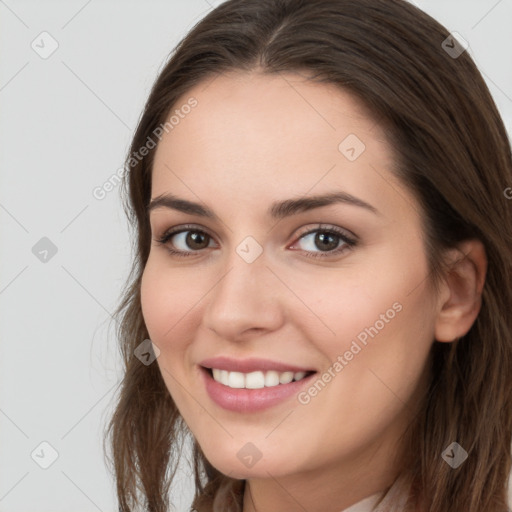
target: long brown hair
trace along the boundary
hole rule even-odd
[[[151,232],[146,207],[150,198],[153,148],[144,159],[132,159],[155,130],[166,122],[177,101],[195,85],[228,71],[307,72],[311,80],[338,85],[363,101],[382,125],[386,124],[389,141],[397,156],[395,172],[421,204],[432,283],[443,277],[442,251],[470,238],[481,239],[487,252],[488,268],[479,316],[466,336],[453,343],[432,343],[432,379],[419,415],[410,427],[407,449],[411,456],[404,467],[423,509],[432,512],[503,512],[506,508],[506,488],[511,465],[512,405],[512,203],[503,191],[512,185],[512,159],[509,138],[491,95],[467,51],[458,56],[449,51],[455,44],[446,28],[420,10],[402,0],[228,0],[203,18],[178,45],[155,83],[141,117],[127,159],[124,187],[125,209],[135,231],[133,266],[115,315],[125,370],[115,412],[108,427],[120,511],[139,510],[163,512],[169,507],[168,493],[187,429],[169,393],[156,364],[145,366],[134,355],[134,350],[148,335],[141,311],[140,280],[150,250]],[[194,506],[198,511],[241,511],[244,482],[224,476],[207,461],[199,446],[192,440],[196,490]],[[470,455],[455,471],[440,456],[451,441],[457,441]]]

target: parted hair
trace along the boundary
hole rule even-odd
[[[310,80],[335,85],[362,101],[386,130],[387,139],[396,156],[395,174],[420,203],[431,282],[436,286],[449,270],[443,263],[443,251],[470,239],[480,239],[486,248],[488,267],[480,313],[468,333],[453,343],[432,342],[430,383],[420,408],[403,439],[405,453],[403,471],[411,481],[410,509],[432,512],[505,512],[508,475],[511,468],[512,396],[512,202],[503,191],[512,185],[512,158],[509,138],[493,99],[468,50],[457,56],[447,50],[455,45],[448,30],[424,12],[403,0],[230,0],[218,6],[196,24],[172,52],[154,84],[134,134],[129,156],[143,146],[156,128],[165,123],[177,101],[193,87],[225,72],[258,70],[269,75],[290,72],[307,73]],[[134,349],[149,336],[142,316],[140,287],[142,273],[150,251],[151,233],[147,209],[150,196],[154,149],[144,158],[128,166],[122,189],[125,210],[133,229],[133,264],[115,314],[124,375],[105,437],[115,479],[120,511],[163,512],[169,510],[169,492],[183,444],[190,432],[165,385],[157,364],[143,365],[134,355]],[[245,481],[224,476],[210,464],[191,436],[195,492],[193,507],[200,512],[241,512]],[[440,456],[452,441],[457,441],[468,453],[467,461],[454,470]]]

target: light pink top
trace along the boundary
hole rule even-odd
[[[387,492],[378,492],[339,512],[402,512],[407,498],[404,488],[405,484],[403,480],[398,479]],[[392,500],[398,499],[397,505],[391,505]]]

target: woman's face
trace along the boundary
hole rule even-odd
[[[414,413],[417,398],[426,383],[428,354],[433,341],[437,301],[428,287],[428,270],[417,201],[392,175],[393,156],[382,129],[351,95],[330,85],[309,82],[295,74],[267,76],[232,72],[195,87],[175,105],[177,119],[159,143],[154,160],[150,216],[153,243],[142,279],[142,310],[150,337],[160,351],[157,361],[168,390],[209,461],[222,472],[236,478],[269,478],[347,467],[367,477],[370,471],[386,468],[397,451],[398,439]],[[157,242],[171,229],[176,231],[164,244]],[[194,108],[182,108],[192,96],[197,102]]]

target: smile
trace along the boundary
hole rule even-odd
[[[234,389],[260,389],[266,387],[274,387],[291,383],[293,381],[299,381],[313,372],[306,372],[302,371],[298,372],[287,371],[283,372],[271,371],[254,371],[249,373],[245,373],[234,371],[230,371],[213,368],[211,370],[213,379],[217,382]]]
[[[264,410],[282,404],[302,391],[310,384],[311,380],[317,371],[298,366],[262,359],[238,360],[221,357],[203,361],[198,365],[199,373],[207,394],[213,403],[226,410],[239,413],[250,413]],[[294,401],[294,406],[298,402]]]

